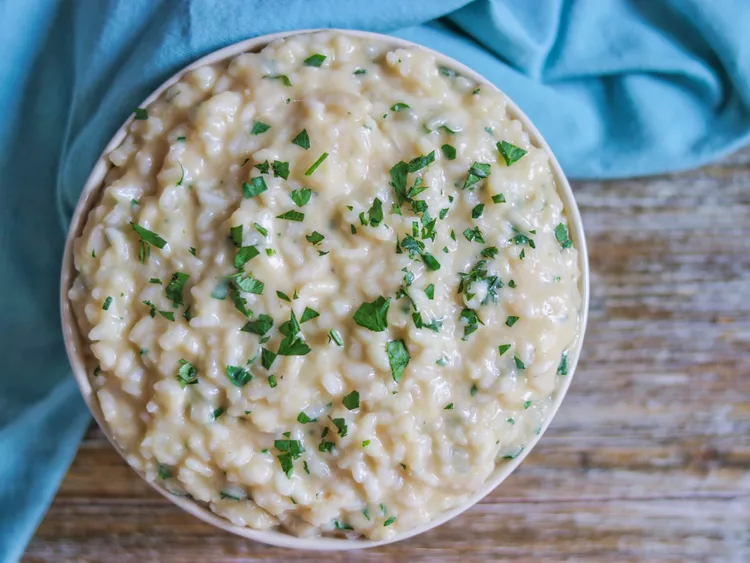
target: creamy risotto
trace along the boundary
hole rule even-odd
[[[326,535],[388,539],[466,501],[502,463],[519,455],[541,429],[580,335],[579,260],[546,151],[534,146],[520,123],[508,114],[504,96],[445,67],[426,51],[333,33],[317,33],[278,40],[261,51],[189,72],[147,108],[138,108],[122,143],[108,155],[111,166],[103,190],[74,246],[76,278],[68,295],[90,350],[90,378],[106,421],[132,466],[173,494],[189,497],[237,525],[261,529],[276,527],[300,536]]]

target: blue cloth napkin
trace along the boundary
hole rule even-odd
[[[90,418],[70,375],[59,326],[58,277],[66,226],[90,168],[117,127],[162,80],[198,57],[245,38],[284,30],[323,27],[356,28],[391,33],[442,51],[484,74],[515,100],[540,128],[571,178],[610,178],[650,174],[699,166],[736,149],[750,138],[750,3],[746,0],[536,0],[527,3],[516,0],[319,0],[310,3],[303,0],[100,0],[0,0],[0,109],[0,361],[0,562],[18,560],[74,455]]]

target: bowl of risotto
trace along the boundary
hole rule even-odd
[[[67,237],[61,283],[62,324],[73,372],[95,420],[129,465],[159,492],[186,511],[219,528],[268,544],[309,549],[353,549],[404,539],[439,525],[482,499],[518,466],[545,431],[568,389],[580,353],[588,309],[588,264],[581,220],[569,184],[545,141],[516,105],[480,75],[446,56],[403,40],[372,33],[324,30],[263,36],[225,48],[194,63],[166,82],[137,108],[105,148],[83,190]]]

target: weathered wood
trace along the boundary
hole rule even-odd
[[[741,151],[717,165],[682,174],[625,181],[574,184],[588,234],[592,271],[592,304],[590,324],[577,377],[552,427],[520,469],[479,505],[436,530],[405,542],[363,552],[324,554],[285,551],[227,535],[187,515],[150,490],[121,460],[95,428],[89,432],[48,514],[28,548],[25,562],[156,562],[163,563],[264,561],[393,562],[585,561],[654,562],[715,561],[725,563],[750,561],[750,150]]]

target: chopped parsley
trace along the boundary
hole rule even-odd
[[[254,168],[258,169],[262,174],[267,174],[269,173],[270,165],[268,161],[267,160],[262,163],[261,163],[254,165]]]
[[[244,197],[247,199],[258,195],[268,190],[265,180],[261,176],[252,178],[250,183],[243,183],[243,187]]]
[[[189,362],[181,358],[179,361],[180,366],[178,370],[177,379],[180,383],[180,387],[184,389],[188,385],[193,385],[198,383],[197,376],[197,369]]]
[[[335,443],[330,441],[322,440],[320,444],[319,445],[319,451],[325,453],[331,453],[335,446]]]
[[[354,410],[360,407],[360,396],[358,391],[354,390],[343,398],[342,401],[343,405],[349,410]]]
[[[283,85],[287,87],[291,87],[292,83],[288,76],[284,75],[266,75],[262,77],[265,78],[269,78],[267,79],[277,80],[281,81]]]
[[[197,251],[195,247],[190,247],[189,250],[190,254],[193,254],[191,255],[196,256],[196,253]]]
[[[212,416],[213,420],[216,420],[225,413],[226,409],[223,407],[219,407],[213,411]]]
[[[369,439],[367,440],[362,441],[362,447],[366,447],[372,442]],[[363,513],[368,520],[369,522],[369,514],[366,514],[364,510]]]
[[[173,473],[169,467],[163,464],[159,464],[158,469],[158,477],[163,480],[165,480],[173,477]]]
[[[346,437],[348,430],[345,418],[334,418],[330,420],[337,427],[338,433],[341,438]]]
[[[230,229],[230,238],[236,247],[242,247],[243,229],[243,225],[238,226],[232,227]]]
[[[493,203],[497,204],[501,203],[505,203],[506,201],[504,194],[500,193],[500,194],[493,195],[491,198],[493,202]]]
[[[427,166],[435,161],[435,150],[426,155],[421,155],[415,158],[408,163],[407,168],[408,173],[412,173],[417,171]]]
[[[462,189],[467,189],[473,186],[482,179],[487,178],[490,174],[490,164],[474,162],[470,169]]]
[[[313,422],[317,421],[317,419],[310,418],[304,411],[301,411],[297,417],[297,421],[302,424],[312,423]]]
[[[444,410],[453,410],[454,408],[454,403],[450,403],[444,407]]]
[[[473,398],[474,395],[475,397],[478,392],[478,386],[477,388],[476,384],[472,384],[471,388],[470,389],[470,394]]]
[[[528,409],[532,404],[532,401],[530,400],[526,400],[523,405],[524,409]]]
[[[427,253],[423,253],[421,256],[424,263],[429,269],[434,271],[439,270],[441,266],[437,259],[434,258],[431,254]]]
[[[496,144],[497,148],[504,160],[507,166],[510,166],[527,154],[527,151],[505,141],[501,141]]]
[[[236,255],[234,259],[234,264],[235,268],[239,269],[243,267],[246,262],[259,255],[259,252],[255,246],[246,246],[240,248]]]
[[[278,290],[277,289],[276,293],[278,297],[288,302],[291,302],[291,300],[287,294]]]
[[[383,525],[385,527],[387,527],[394,523],[396,520],[397,519],[396,516],[392,516],[385,520],[385,521]]]
[[[254,227],[260,234],[264,236],[264,237],[268,235],[268,230],[263,227],[257,223],[254,223]]]
[[[372,205],[368,211],[368,220],[365,224],[368,222],[371,227],[375,227],[379,226],[383,219],[382,201],[376,197],[373,201]]]
[[[250,275],[241,278],[242,272],[234,275],[234,282],[240,290],[255,294],[262,294],[264,287],[264,283],[261,281],[254,278]]]
[[[392,376],[395,382],[399,382],[410,360],[410,354],[403,340],[392,340],[386,345],[386,349],[390,366],[392,372]]]
[[[280,177],[285,180],[287,180],[289,175],[289,162],[285,162],[274,160],[271,164],[271,169],[272,167],[274,177]]]
[[[358,68],[352,73],[355,75],[360,75],[367,74],[367,69],[359,68]]]
[[[447,160],[455,160],[457,155],[456,148],[451,145],[447,144],[443,144],[441,147],[443,154]]]
[[[311,243],[311,244],[316,245],[323,241],[326,237],[320,233],[316,231],[315,231],[310,235],[305,235],[306,240]]]
[[[500,356],[504,355],[511,347],[511,344],[504,344],[498,346],[498,351]]]
[[[305,128],[292,140],[292,144],[297,145],[306,150],[310,149],[310,141],[309,136]]]
[[[308,307],[306,307],[304,311],[300,320],[300,323],[304,323],[310,320],[319,316],[318,312]]]
[[[131,225],[140,239],[139,248],[139,261],[144,264],[146,259],[150,254],[150,245],[154,245],[161,250],[168,242],[154,232],[141,226],[136,223],[130,222]]]
[[[270,370],[277,357],[276,353],[264,347],[261,351],[261,364],[264,369]]]
[[[526,369],[526,367],[522,361],[518,356],[514,355],[514,362],[517,368],[522,370]]]
[[[460,314],[458,319],[466,321],[466,325],[464,328],[464,332],[462,340],[466,341],[468,338],[468,336],[477,330],[480,324],[484,324],[481,319],[476,312],[472,309],[464,308]]]
[[[337,346],[343,346],[343,341],[341,336],[338,330],[332,328],[329,332],[329,344],[332,340]]]
[[[561,360],[558,366],[556,373],[564,376],[568,375],[568,353],[564,352],[562,355]]]
[[[494,247],[489,247],[482,250],[480,254],[484,257],[491,259],[495,258],[499,252],[499,248],[492,246]]]
[[[434,292],[435,288],[434,284],[429,284],[425,289],[425,293],[428,298],[428,299],[433,300],[434,298]]]
[[[479,243],[485,243],[482,233],[478,226],[471,229],[467,228],[463,233],[464,237],[470,242],[475,241]]]
[[[379,296],[374,302],[363,302],[353,316],[354,321],[360,326],[376,332],[382,332],[386,330],[387,326],[387,316],[391,298],[386,299],[383,296]]]
[[[227,376],[231,383],[237,387],[242,387],[251,381],[253,378],[252,374],[247,370],[241,367],[227,365],[226,372]]]
[[[247,322],[240,330],[244,332],[255,334],[262,337],[273,327],[273,319],[269,316],[264,314],[260,314],[258,319]]]
[[[267,379],[270,387],[273,388],[274,388],[278,385],[277,382],[277,381],[274,375],[269,375]]]
[[[405,109],[410,109],[410,106],[407,104],[402,102],[398,102],[391,107],[391,110],[395,112],[399,112]]]
[[[282,469],[288,478],[290,478],[293,471],[293,462],[300,457],[305,451],[300,440],[296,440],[287,439],[285,440],[274,440],[274,446],[281,454],[277,456],[281,465]]]
[[[564,249],[572,247],[572,240],[570,239],[568,230],[563,223],[559,223],[555,228],[555,236],[558,241]]]
[[[505,323],[508,327],[512,327],[518,321],[520,317],[510,315],[512,316],[508,316]]]
[[[149,116],[148,113],[147,109],[141,108],[136,108],[134,112],[135,116],[135,120],[147,120]]]
[[[304,213],[299,212],[295,210],[290,210],[286,212],[276,217],[276,218],[286,220],[297,222],[303,221],[305,216]]]
[[[157,278],[150,278],[149,281],[149,283],[161,285],[163,285],[161,279]]]
[[[323,55],[319,54],[314,54],[303,61],[306,66],[316,67],[320,67],[327,57]]]
[[[269,130],[271,126],[267,124],[260,121],[254,121],[253,128],[252,126],[251,133],[253,135],[258,135],[263,133]]]
[[[113,300],[113,296],[107,296],[102,306],[102,309],[106,311],[109,310],[110,307]]]
[[[438,68],[439,72],[445,76],[450,77],[454,77],[458,76],[458,75],[457,71],[441,65],[439,65]]]
[[[180,272],[175,272],[172,276],[170,281],[165,290],[167,298],[172,299],[174,308],[184,304],[182,292],[183,292],[184,286],[190,276],[187,274]]]
[[[306,176],[311,176],[323,162],[328,157],[328,153],[324,152],[310,167],[304,174]]]
[[[483,213],[485,206],[485,205],[481,203],[477,205],[472,209],[472,218],[476,219],[481,217]]]

